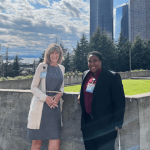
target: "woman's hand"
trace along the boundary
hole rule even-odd
[[[60,93],[56,94],[53,98],[53,99],[57,105],[58,103],[59,101],[62,96],[62,93]],[[57,107],[58,107],[59,106],[57,106]]]
[[[49,96],[47,96],[46,101],[45,101],[50,108],[53,108],[58,107],[57,104],[53,99],[53,97]]]
[[[78,95],[78,100],[77,98],[79,105],[80,103],[80,95]]]

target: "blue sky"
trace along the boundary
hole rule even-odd
[[[63,42],[66,48],[67,48],[71,51],[73,47],[76,47],[77,40],[79,40],[83,32],[89,37],[89,20],[90,0],[0,0],[0,38],[1,50],[0,54],[4,54],[6,52],[6,48],[9,44],[9,55],[15,55],[17,54],[23,57],[37,57],[41,56],[41,53],[46,49],[48,45],[53,43],[55,40],[57,38]],[[114,0],[114,13],[116,8],[124,3],[128,2],[128,0]]]

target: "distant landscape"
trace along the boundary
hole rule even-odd
[[[37,56],[31,55],[25,55],[21,56],[22,55],[18,56],[20,61],[20,62],[24,63],[28,63],[33,64],[34,60],[40,60],[38,59],[42,56],[41,55]],[[9,59],[7,59],[11,62],[13,62],[15,57],[16,56],[9,56]],[[4,56],[3,58],[4,62],[4,64],[6,60]]]

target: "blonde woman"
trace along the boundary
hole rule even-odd
[[[28,119],[28,126],[27,124],[28,132],[28,138],[32,141],[32,145],[31,150],[40,150],[40,148],[42,144],[42,140],[49,140],[49,143],[48,150],[59,150],[60,144],[60,137],[61,121],[61,117],[62,99],[61,99],[64,87],[64,83],[63,78],[65,70],[64,66],[60,65],[62,61],[63,55],[63,54],[62,50],[60,46],[56,44],[51,44],[47,49],[45,53],[44,60],[44,62],[39,64],[39,66],[38,66],[31,85],[31,92],[33,93],[33,97],[30,106],[29,114]]]

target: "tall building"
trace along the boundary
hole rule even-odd
[[[113,0],[90,0],[90,37],[96,30],[97,26],[99,26],[102,31],[105,31],[108,36],[112,39],[113,39]]]
[[[116,12],[115,27],[115,34],[114,32],[115,36],[115,41],[118,41],[116,40],[120,37],[121,29],[122,31],[123,37],[127,37],[128,40],[129,36],[128,38],[128,31],[129,33],[128,28],[128,4],[124,4],[121,6],[116,8]]]
[[[122,7],[122,13],[121,26],[123,37],[126,37],[126,40],[129,39],[129,30],[128,26],[129,28],[128,21],[128,4],[124,5]]]
[[[150,0],[129,0],[129,40],[133,42],[135,38],[138,34],[145,40],[150,39]]]
[[[120,36],[121,29],[121,25],[122,13],[122,6],[116,8],[116,12],[115,25],[115,30],[114,35],[115,37],[114,36],[116,42],[117,40]]]

